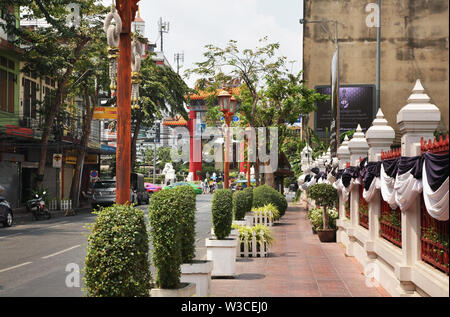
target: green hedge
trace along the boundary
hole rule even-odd
[[[287,209],[288,205],[286,198],[283,195],[273,188],[267,185],[257,186],[253,191],[253,207],[257,208],[262,207],[268,204],[272,204],[277,207],[280,215],[280,218],[283,217]]]
[[[149,208],[149,219],[151,240],[153,247],[152,255],[153,263],[156,269],[155,285],[159,288],[170,289],[174,289],[179,286],[181,273],[180,268],[182,261],[181,232],[181,226],[180,222],[181,216],[179,210],[180,203],[176,196],[180,193],[174,190],[164,190],[153,194],[151,200]]]
[[[149,241],[143,211],[128,205],[116,205],[94,212],[98,215],[93,225],[89,226],[91,232],[88,237],[87,255],[85,259],[85,274],[84,279],[87,295],[91,297],[143,297],[149,295],[151,277],[150,272],[150,265],[148,257]]]
[[[251,188],[247,188],[241,191],[236,191],[233,195],[233,215],[235,220],[243,220],[245,216],[245,214],[251,211],[253,200],[253,189]]]
[[[195,227],[196,195],[194,190],[192,186],[181,186],[175,188],[177,202],[178,208],[180,214],[181,236],[181,243],[182,263],[191,263],[195,257]]]
[[[215,191],[212,201],[212,219],[215,236],[220,240],[224,239],[231,233],[231,229],[233,214],[232,215],[233,194],[230,189],[220,189]]]

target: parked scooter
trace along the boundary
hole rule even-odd
[[[13,215],[11,207],[9,203],[5,198],[0,196],[0,222],[6,227],[11,227],[13,224]]]
[[[48,209],[45,205],[45,202],[42,197],[41,197],[37,194],[35,195],[36,199],[34,199],[27,201],[26,206],[28,212],[31,212],[32,216],[32,220],[38,220],[45,219],[47,220],[51,218],[51,214]],[[44,190],[43,195],[47,194]]]

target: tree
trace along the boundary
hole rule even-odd
[[[140,73],[140,77],[142,81],[140,87],[141,108],[133,111],[133,117],[134,125],[131,150],[131,159],[132,169],[134,169],[136,162],[136,145],[140,129],[142,125],[151,125],[156,118],[161,118],[163,113],[167,113],[170,115],[182,115],[186,120],[187,114],[184,106],[185,102],[185,97],[192,91],[180,76],[169,67],[160,67],[153,61],[150,55],[143,61]]]
[[[75,68],[82,55],[83,51],[92,39],[98,36],[98,29],[91,27],[94,23],[99,22],[105,12],[105,7],[93,0],[36,0],[32,1],[20,0],[2,0],[1,10],[13,5],[20,6],[23,12],[22,18],[31,20],[44,19],[49,26],[30,28],[16,28],[15,17],[6,10],[2,10],[6,22],[3,26],[8,33],[15,36],[13,44],[19,47],[23,50],[22,58],[24,62],[23,72],[32,73],[42,78],[47,77],[53,78],[58,84],[53,98],[47,101],[43,111],[44,121],[38,172],[38,185],[43,182],[49,138],[57,116],[62,107],[67,94],[68,85]],[[80,17],[78,26],[67,23],[68,18],[71,13],[69,4],[76,4],[80,10]]]
[[[91,25],[98,30],[99,36],[92,39],[89,44],[83,52],[74,70],[69,86],[70,95],[77,96],[82,96],[85,105],[82,127],[82,134],[79,146],[77,148],[77,160],[71,186],[70,197],[76,208],[78,203],[79,191],[79,187],[81,179],[81,168],[86,155],[89,139],[91,132],[91,125],[93,118],[95,108],[98,102],[99,96],[101,90],[105,91],[109,89],[109,82],[107,56],[106,36],[101,32],[102,24]]]
[[[316,109],[315,102],[327,100],[328,96],[316,93],[314,89],[308,89],[304,84],[301,78],[301,72],[295,75],[285,72],[275,72],[266,76],[266,82],[267,86],[259,91],[259,101],[256,108],[255,115],[255,122],[262,127],[274,127],[278,129],[278,144],[282,145],[287,135],[288,126],[296,122],[301,115],[303,116],[308,114]],[[275,188],[274,173],[265,173],[265,183]],[[269,132],[267,129],[266,146],[269,147]],[[244,98],[249,95],[244,93]]]
[[[200,75],[206,78],[215,77],[219,74],[223,73],[221,69],[229,69],[229,77],[241,78],[247,88],[250,107],[250,111],[245,111],[247,119],[251,127],[255,127],[255,116],[256,108],[260,98],[258,91],[263,84],[266,75],[280,72],[286,61],[286,57],[276,57],[276,53],[279,47],[279,43],[272,43],[266,44],[267,36],[258,41],[266,45],[258,47],[254,50],[250,49],[244,49],[240,51],[237,46],[237,41],[231,39],[224,48],[213,45],[205,45],[206,51],[204,54],[205,61],[194,64],[198,67],[186,71],[187,75],[196,74]],[[259,184],[259,169],[255,167],[255,177],[258,186]],[[216,79],[215,82],[221,82]],[[200,86],[199,89],[204,88]]]

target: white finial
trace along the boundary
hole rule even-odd
[[[420,92],[424,92],[424,88],[420,80],[421,79],[417,79],[414,87],[412,91],[418,93],[416,92],[422,93]]]
[[[419,104],[428,103],[432,100],[431,99],[425,92],[425,90],[420,80],[421,79],[418,79],[415,84],[414,89],[413,87],[412,93],[408,99],[408,103]]]

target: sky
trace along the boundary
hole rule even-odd
[[[268,43],[280,43],[279,56],[286,56],[288,61],[297,61],[293,64],[288,64],[288,68],[295,73],[301,70],[302,50],[302,28],[298,21],[302,16],[303,0],[230,0],[226,1],[208,0],[158,0],[139,0],[140,15],[146,22],[145,36],[153,43],[157,43],[156,51],[160,51],[160,37],[158,31],[158,22],[160,17],[165,21],[170,22],[170,30],[168,34],[164,34],[164,53],[172,68],[176,70],[175,53],[184,53],[184,65],[180,70],[180,74],[188,68],[194,68],[194,63],[203,61],[204,46],[208,44],[213,44],[223,48],[232,39],[238,41],[237,45],[241,50],[246,48],[255,49],[258,45],[258,39],[268,36]],[[192,88],[196,78],[190,78],[185,80]],[[112,0],[104,0],[104,4],[110,4]]]

